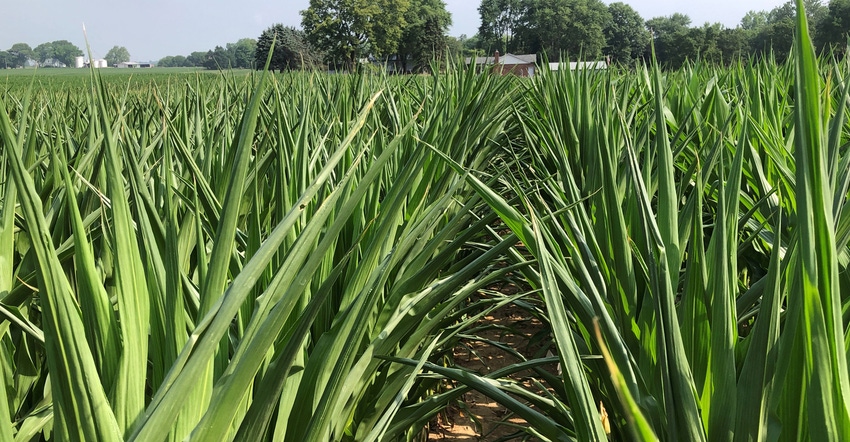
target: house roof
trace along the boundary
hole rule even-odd
[[[536,54],[513,54],[507,53],[499,56],[499,63],[503,65],[514,65],[535,64],[537,58]],[[490,65],[495,64],[495,58],[491,56],[487,57],[475,57],[473,62],[477,65]],[[466,63],[468,64],[472,62],[472,58],[467,58]]]

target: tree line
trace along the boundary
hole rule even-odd
[[[446,35],[452,19],[442,0],[311,0],[308,9],[301,11],[302,29],[276,25],[266,30],[260,37],[255,64],[262,68],[272,37],[278,35],[278,51],[271,60],[273,69],[297,69],[321,66],[333,69],[351,69],[365,60],[384,63],[393,71],[426,71],[431,62],[454,56],[468,56],[500,52],[544,54],[549,61],[558,61],[562,58],[596,60],[606,57],[615,63],[627,66],[649,59],[653,42],[657,60],[665,67],[677,68],[687,60],[726,64],[771,56],[781,63],[789,54],[794,33],[794,4],[790,1],[771,10],[749,11],[733,29],[716,22],[693,25],[688,15],[678,13],[646,20],[627,3],[617,2],[606,5],[599,0],[481,0],[479,11],[481,23],[476,35],[453,37]],[[805,0],[809,23],[819,50],[841,57],[845,54],[850,23],[850,0],[831,0],[827,5],[818,0]]]
[[[43,43],[33,48],[28,43],[15,43],[9,49],[4,51],[0,50],[0,68],[7,69],[23,68],[33,64],[43,67],[51,67],[74,66],[76,57],[83,56],[83,51],[76,45],[66,40],[59,40]],[[123,62],[130,61],[129,51],[124,46],[115,46],[106,53],[104,58],[111,67]]]
[[[165,56],[155,64],[161,67],[202,67],[207,69],[254,68],[254,62],[256,54],[256,40],[249,38],[245,38],[233,43],[229,43],[224,46],[217,46],[211,50],[193,52],[187,56]],[[74,66],[76,57],[85,55],[81,49],[67,40],[60,40],[52,42],[44,43],[32,48],[28,43],[17,43],[11,46],[8,50],[0,51],[0,69],[7,68],[11,69],[26,67],[32,64],[44,67],[51,67]],[[120,63],[131,61],[130,54],[126,47],[116,45],[108,51],[103,58],[107,61],[108,66],[115,66]]]
[[[788,56],[793,41],[795,6],[789,1],[771,10],[749,11],[735,28],[730,28],[718,23],[692,24],[690,17],[679,13],[645,20],[626,3],[618,2],[607,5],[598,0],[482,0],[479,9],[481,23],[476,36],[463,41],[465,49],[474,50],[546,54],[549,60],[558,61],[562,55],[571,59],[599,59],[606,55],[619,64],[629,65],[649,59],[653,42],[657,60],[663,66],[676,68],[688,60],[727,64],[742,60],[773,57],[781,63]],[[818,0],[804,0],[809,22],[818,50],[840,56],[844,54],[850,29],[850,0],[831,0],[827,5]]]
[[[15,68],[26,67],[32,62],[40,66],[48,67],[55,66],[72,66],[76,57],[84,55],[82,50],[72,43],[66,40],[58,40],[56,41],[43,43],[33,48],[28,43],[16,43],[5,51],[0,51],[0,65],[4,68]]]
[[[275,24],[263,31],[258,39],[246,38],[206,51],[163,57],[156,65],[163,67],[202,67],[207,69],[258,68],[264,67],[273,39],[278,38],[270,64],[273,70],[316,68],[350,70],[367,62],[383,64],[395,72],[421,72],[446,59],[499,52],[544,54],[549,61],[558,61],[562,58],[596,60],[606,57],[615,63],[627,66],[650,59],[650,42],[661,65],[675,69],[688,60],[728,64],[736,61],[772,57],[781,63],[789,54],[794,33],[794,4],[790,1],[771,10],[749,11],[733,29],[716,22],[693,26],[689,16],[678,13],[646,20],[627,3],[617,2],[606,5],[599,0],[482,0],[478,9],[481,21],[476,36],[448,36],[451,17],[443,0],[310,0],[309,7],[301,12],[301,29]],[[804,0],[809,21],[817,48],[841,58],[845,55],[850,24],[850,0],[831,0],[827,5],[818,0]],[[0,67],[15,68],[34,63],[43,66],[72,65],[75,57],[83,55],[83,51],[65,39],[32,47],[25,43],[17,43],[5,51],[0,51]],[[105,57],[111,66],[130,59],[127,49],[116,45]]]
[[[243,38],[233,43],[228,43],[224,46],[219,45],[208,51],[195,51],[185,56],[181,55],[167,56],[160,59],[155,65],[162,67],[202,67],[209,70],[230,69],[254,69],[257,41],[252,38]]]

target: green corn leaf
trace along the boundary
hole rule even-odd
[[[39,196],[34,183],[22,160],[22,143],[17,140],[7,113],[0,111],[0,135],[7,150],[6,160],[19,193],[19,200],[24,217],[30,224],[29,236],[38,261],[38,276],[45,337],[47,365],[51,374],[53,395],[62,425],[56,429],[57,435],[70,440],[117,440],[121,438],[121,432],[97,373],[94,360],[88,345],[84,339],[85,333],[79,309],[74,299],[72,290],[52,243]]]

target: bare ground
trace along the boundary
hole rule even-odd
[[[468,340],[454,349],[454,361],[459,366],[481,374],[486,374],[520,361],[517,357],[483,341],[490,340],[504,343],[529,358],[535,357],[541,350],[540,343],[535,343],[532,338],[546,327],[537,319],[532,317],[527,311],[512,304],[508,304],[480,320],[478,326],[496,326],[482,330],[477,335],[483,340]],[[491,399],[474,390],[465,394],[460,405],[451,406],[435,420],[431,422],[429,430],[429,441],[456,442],[489,442],[506,439],[515,436],[517,440],[530,440],[527,434],[519,430],[526,422]],[[524,373],[520,373],[513,377],[517,381],[524,382]]]

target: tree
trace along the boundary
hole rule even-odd
[[[480,56],[484,53],[480,48],[479,39],[477,34],[470,37],[465,34],[462,34],[457,37],[450,36],[446,37],[447,44],[447,48],[451,57],[469,57]]]
[[[647,21],[647,27],[651,32],[654,42],[656,59],[660,65],[675,69],[679,67],[688,59],[694,60],[698,53],[699,43],[695,38],[700,34],[692,33],[689,26],[691,21],[687,15],[676,13],[670,16],[662,17],[656,17]]]
[[[41,65],[46,64],[50,60],[54,60],[53,50],[52,43],[43,43],[33,48],[33,57],[36,62]]]
[[[740,26],[735,28],[726,28],[722,30],[718,38],[717,46],[721,53],[724,64],[728,65],[738,60],[744,60],[749,58],[748,43],[748,32]]]
[[[767,24],[769,15],[767,11],[748,11],[742,19],[740,24],[743,29],[750,31],[756,31]]]
[[[571,26],[573,10],[569,0],[530,0],[523,9],[524,17],[520,20],[514,49],[523,52],[541,52],[546,53],[550,61],[559,61],[561,52],[565,49],[567,35]],[[579,55],[577,51],[571,55]]]
[[[287,27],[280,24],[275,24],[262,32],[257,42],[254,57],[254,66],[258,69],[264,69],[272,43],[276,36],[275,48],[270,63],[269,69],[278,71],[317,68],[321,66],[321,56],[310,44],[305,33],[293,27]]]
[[[207,60],[207,52],[197,51],[190,53],[186,58],[186,65],[189,67],[204,67],[204,65]]]
[[[229,43],[226,45],[226,49],[229,54],[229,58],[233,61],[233,68],[251,69],[254,67],[255,57],[257,45],[257,41],[251,38],[243,38],[234,43]]]
[[[794,6],[790,1],[773,9],[767,13],[766,21],[764,25],[755,29],[750,41],[750,49],[752,53],[762,57],[768,54],[772,54],[778,62],[784,62],[787,58],[790,52],[794,36],[796,10]]]
[[[606,45],[604,30],[610,19],[607,7],[600,0],[483,0],[479,9],[482,22],[479,32],[486,50],[491,51],[496,49],[502,52],[545,52],[552,61],[558,61],[562,53],[568,53],[574,60],[580,56],[586,59],[597,59],[601,57],[603,49]]]
[[[78,47],[72,43],[66,40],[53,41],[53,46],[54,56],[56,60],[68,66],[73,65],[76,57],[83,56],[83,51]]]
[[[130,56],[129,52],[125,47],[121,46],[113,46],[107,53],[104,58],[109,66],[115,66],[123,62],[130,62]]]
[[[164,57],[157,62],[157,67],[187,67],[191,65],[189,65],[185,56],[178,55],[176,56],[168,56]]]
[[[758,12],[750,11],[742,21],[742,26],[745,26],[750,33],[750,52],[758,57],[771,53],[779,63],[786,60],[790,52],[794,36],[796,9],[794,2],[789,1],[768,12],[764,11]],[[820,0],[804,0],[804,4],[808,21],[810,28],[815,30],[819,29],[819,24],[828,13],[827,8],[823,6]],[[818,40],[817,33],[814,39]]]
[[[0,51],[0,68],[5,69],[14,68],[14,62],[15,57],[7,51]]]
[[[229,69],[233,67],[234,62],[231,58],[229,53],[221,46],[217,46],[212,50],[207,52],[202,66],[209,70],[218,70]]]
[[[611,56],[614,62],[628,66],[632,65],[643,56],[651,40],[651,36],[646,27],[646,22],[635,10],[625,3],[616,2],[608,5],[608,11],[611,18],[603,31],[606,39],[605,53]]]
[[[568,23],[560,50],[569,53],[572,59],[577,59],[580,55],[583,59],[596,60],[601,58],[606,42],[603,30],[606,24],[611,19],[606,6],[599,0],[570,0],[568,4],[571,10]]]
[[[301,11],[303,28],[309,41],[319,50],[326,54],[329,64],[337,64],[351,70],[360,58],[371,55],[379,58],[395,52],[406,24],[404,15],[410,4],[408,0],[311,0],[308,9]]]
[[[8,63],[13,67],[25,67],[28,61],[34,57],[33,49],[28,44],[24,43],[16,43],[6,52],[13,57]]]
[[[42,44],[33,49],[36,60],[41,64],[54,65],[62,65],[69,66],[74,64],[75,57],[84,55],[82,50],[72,43],[66,40],[60,40]]]
[[[828,14],[828,6],[823,4],[822,0],[803,0],[810,29],[817,29],[819,24]]]
[[[405,71],[409,68],[414,71],[422,71],[427,69],[431,61],[439,59],[444,55],[448,44],[447,35],[448,28],[451,24],[451,14],[446,10],[446,6],[443,0],[413,0],[405,16],[406,26],[403,32],[398,51],[397,57],[398,69]],[[406,66],[409,61],[410,66]]]
[[[823,50],[827,50],[831,49],[837,55],[843,56],[846,50],[847,44],[848,33],[850,33],[850,0],[831,0],[828,6],[828,11],[823,20],[819,21],[816,33],[816,40],[817,46]]]
[[[720,64],[724,63],[723,53],[719,46],[719,41],[724,29],[723,25],[719,23],[710,24],[706,23],[700,28],[695,27],[690,29],[691,39],[696,46],[696,51],[700,61],[709,63]]]
[[[478,32],[481,48],[489,52],[497,50],[503,53],[511,51],[517,51],[519,42],[515,40],[515,35],[526,17],[527,2],[520,0],[482,0],[478,10],[480,15],[481,23]]]

